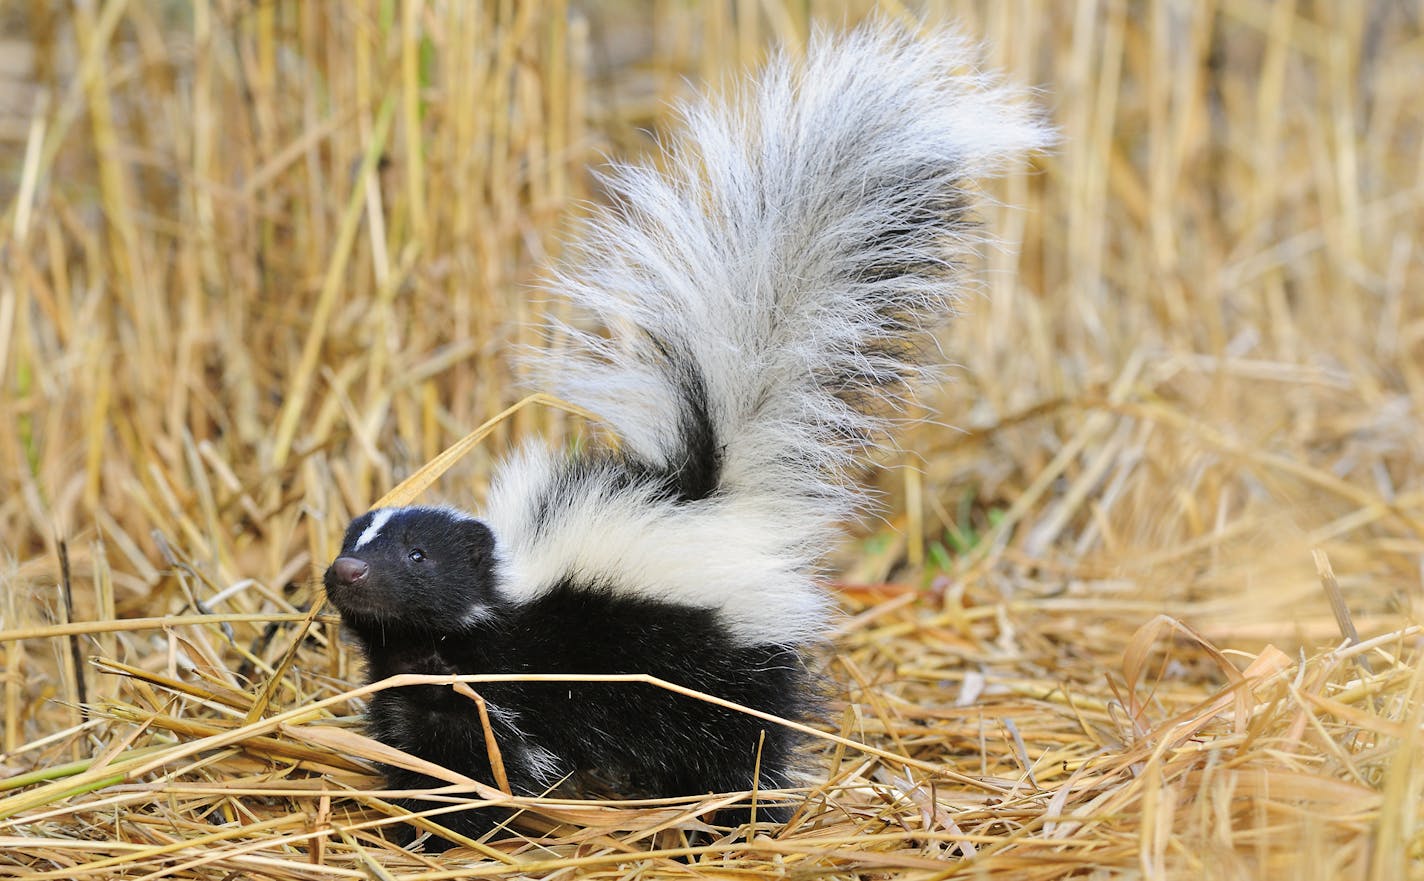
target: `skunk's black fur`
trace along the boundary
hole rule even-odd
[[[558,278],[557,290],[599,322],[594,329],[563,328],[571,345],[546,356],[544,373],[557,393],[598,413],[619,434],[620,448],[565,456],[533,444],[502,464],[482,518],[442,508],[380,509],[354,520],[325,580],[328,594],[366,651],[373,680],[399,673],[645,673],[787,719],[808,719],[817,704],[802,653],[825,635],[830,606],[816,578],[817,562],[867,497],[847,476],[859,452],[882,437],[929,329],[948,311],[956,292],[955,265],[981,238],[968,220],[968,181],[1047,141],[1047,134],[991,78],[950,73],[974,58],[949,34],[918,39],[881,24],[840,37],[816,36],[803,64],[780,58],[729,104],[685,107],[688,133],[667,144],[668,172],[623,166],[608,177],[614,203],[589,223],[573,266]],[[798,739],[789,729],[646,684],[482,683],[511,786],[519,794],[539,794],[577,771],[592,771],[633,797],[785,788],[793,783]],[[369,719],[376,738],[484,782],[492,779],[475,704],[445,686],[387,689],[373,698]],[[500,817],[485,811],[441,815],[450,828],[477,835]],[[436,781],[391,768],[393,787],[424,787]]]
[[[803,718],[812,706],[805,668],[794,648],[772,644],[739,645],[718,622],[714,611],[615,593],[604,585],[567,580],[529,602],[506,603],[487,593],[489,602],[479,619],[451,627],[451,611],[382,609],[370,598],[442,593],[445,566],[465,567],[466,542],[448,528],[452,515],[435,509],[406,509],[385,525],[386,539],[368,544],[369,573],[353,585],[329,576],[328,588],[367,653],[373,681],[401,673],[501,673],[648,674],[747,706],[792,718]],[[485,701],[513,792],[540,794],[579,770],[591,770],[640,798],[788,787],[796,738],[784,728],[650,685],[617,683],[515,683],[484,683],[475,687]],[[485,743],[473,701],[443,685],[388,689],[374,696],[369,710],[370,732],[381,741],[479,780],[493,781]],[[441,815],[439,822],[475,837],[501,817],[489,810]],[[392,788],[422,788],[447,784],[413,772],[387,768]],[[785,817],[783,808],[762,806],[759,815],[773,821]],[[741,823],[745,812],[724,812],[719,822]],[[464,584],[490,587],[489,573]],[[392,571],[400,574],[384,585],[374,582]],[[351,530],[364,529],[369,516],[358,519]],[[412,550],[423,551],[419,562],[408,559]],[[472,532],[483,529],[476,521],[465,521]]]

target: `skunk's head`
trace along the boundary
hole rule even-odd
[[[495,601],[494,537],[487,525],[461,512],[442,508],[405,507],[375,509],[353,520],[346,533],[340,555],[326,571],[324,580],[328,597],[349,622],[409,626],[433,630],[458,629],[487,615]]]

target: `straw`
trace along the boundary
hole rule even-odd
[[[0,877],[103,879],[437,879],[514,877],[1424,879],[1424,657],[1418,593],[1424,548],[1424,186],[1421,15],[1411,4],[1248,2],[742,2],[723,4],[382,0],[321,4],[108,0],[57,10],[38,2],[0,9],[0,320]],[[668,102],[705,82],[719,89],[778,44],[801,52],[815,26],[845,27],[874,10],[904,22],[954,20],[1045,109],[1063,141],[1020,174],[989,185],[980,219],[997,243],[966,268],[973,289],[940,344],[952,368],[918,399],[929,415],[861,474],[885,502],[828,563],[828,589],[845,614],[813,663],[827,685],[827,713],[813,720],[757,719],[807,733],[804,773],[792,789],[627,801],[576,778],[536,799],[430,765],[367,737],[362,713],[377,690],[421,685],[457,689],[479,720],[481,677],[401,677],[369,685],[318,584],[350,519],[375,505],[447,502],[478,511],[498,459],[516,444],[617,445],[599,418],[525,385],[514,356],[546,320],[577,321],[539,288],[588,205],[603,198],[590,172],[608,161],[656,156],[656,139],[677,123]],[[516,815],[492,835],[437,856],[394,845],[400,825],[445,835],[451,815],[497,803]],[[377,765],[412,767],[441,782],[428,790],[388,790]],[[750,711],[649,677],[624,676],[606,687],[657,689]],[[753,804],[757,826],[713,828],[717,810]],[[784,828],[764,823],[768,804],[794,808]],[[492,765],[511,754],[483,724]]]

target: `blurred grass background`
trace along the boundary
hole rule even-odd
[[[524,394],[508,358],[550,306],[536,284],[597,188],[589,173],[608,159],[649,156],[674,99],[753,67],[773,45],[801,47],[814,21],[841,27],[869,13],[957,20],[1014,81],[1033,87],[1064,140],[1026,174],[993,185],[983,219],[1002,242],[976,269],[981,282],[944,338],[949,381],[923,395],[928,416],[869,476],[887,492],[885,521],[868,523],[836,562],[850,585],[911,584],[916,592],[849,591],[847,603],[897,623],[846,637],[848,704],[887,712],[872,691],[957,676],[1027,676],[1099,690],[1157,613],[1175,615],[1212,644],[1258,656],[1268,644],[1301,659],[1342,642],[1324,568],[1363,638],[1397,632],[1394,679],[1357,699],[1361,714],[1390,718],[1390,740],[1356,717],[1296,760],[1312,774],[1395,795],[1338,826],[1299,826],[1247,799],[1259,822],[1258,858],[1216,866],[1229,877],[1420,877],[1420,770],[1393,760],[1419,748],[1418,617],[1424,561],[1424,215],[1423,2],[1029,0],[899,3],[744,0],[729,3],[367,0],[339,3],[9,0],[0,13],[0,630],[41,634],[3,642],[3,771],[99,753],[113,733],[77,705],[124,697],[127,679],[95,673],[89,654],[156,671],[205,656],[239,689],[279,672],[292,640],[250,621],[175,631],[88,627],[83,623],[197,612],[278,616],[304,609],[348,519],[450,443]],[[477,507],[494,458],[518,438],[587,433],[576,417],[530,407],[447,474],[432,497]],[[359,663],[334,639],[306,646],[280,705],[359,676]],[[1218,688],[1224,682],[1192,640],[1168,640],[1158,673]],[[1204,840],[1231,839],[1207,814],[1240,807],[1226,790],[1194,803]],[[1100,866],[1155,864],[1130,848]],[[1186,860],[1165,829],[1161,852]]]

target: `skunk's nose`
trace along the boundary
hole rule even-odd
[[[344,585],[352,586],[365,579],[369,572],[369,564],[357,558],[343,556],[336,559],[332,564],[331,568],[337,580]]]

